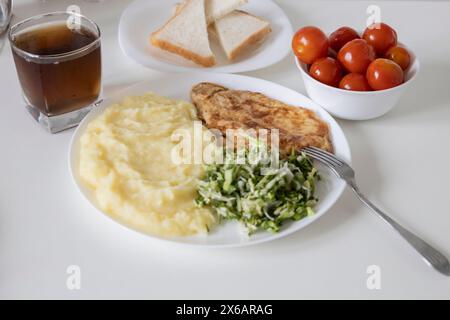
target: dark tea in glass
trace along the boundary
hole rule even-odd
[[[32,115],[51,132],[57,132],[73,126],[77,125],[98,100],[101,90],[101,65],[100,32],[96,24],[83,16],[74,13],[58,12],[31,18],[12,27],[10,33],[11,46],[18,76],[28,108]]]

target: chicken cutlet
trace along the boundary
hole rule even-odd
[[[299,150],[304,147],[313,146],[331,152],[333,151],[328,125],[324,121],[320,120],[314,112],[305,108],[288,105],[277,100],[270,98],[263,94],[249,91],[234,90],[212,83],[203,82],[194,86],[191,91],[191,99],[198,112],[198,116],[209,129],[218,129],[225,137],[226,129],[269,129],[279,129],[279,146],[281,155],[288,155],[294,150]]]

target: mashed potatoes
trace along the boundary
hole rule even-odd
[[[197,179],[202,175],[202,167],[198,164],[177,164],[172,161],[171,152],[178,142],[172,140],[172,133],[181,128],[191,131],[196,117],[195,107],[189,103],[170,99],[149,93],[139,97],[128,97],[120,104],[112,105],[90,124],[80,140],[80,159],[79,170],[82,181],[94,192],[100,208],[123,223],[141,231],[162,236],[183,236],[206,232],[215,222],[214,216],[209,210],[196,207],[194,200],[196,196]]]

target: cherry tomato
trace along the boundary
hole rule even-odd
[[[337,87],[342,77],[342,69],[337,60],[330,57],[325,57],[327,58],[322,58],[314,62],[311,66],[309,72],[312,77],[321,82],[328,85],[332,86]]]
[[[338,54],[338,60],[348,72],[357,73],[365,73],[369,65],[376,57],[375,52],[372,46],[368,45],[366,41],[361,39],[354,39],[346,44],[342,47]]]
[[[388,59],[380,58],[372,62],[369,66],[366,74],[367,80],[372,89],[377,90],[382,90],[392,88],[402,84],[404,80],[404,76],[402,68],[396,63]]]
[[[355,73],[350,73],[348,74],[342,78],[339,84],[339,88],[347,90],[356,91],[370,91],[372,90],[365,76],[361,74]]]
[[[331,48],[337,52],[348,42],[355,39],[359,39],[360,37],[357,32],[353,29],[349,27],[342,27],[330,34],[329,39],[329,44]]]
[[[323,57],[326,57],[328,53],[328,39],[324,33],[320,29],[311,26],[307,26],[302,28],[297,31],[293,38],[292,43],[292,48],[295,54],[299,60],[307,64],[312,64],[316,60]]]
[[[388,25],[384,23],[374,23],[365,30],[363,34],[363,39],[367,41],[367,43],[373,46],[376,52],[379,56],[383,56],[390,47],[397,45],[397,32]]]
[[[389,59],[395,62],[404,70],[408,68],[410,64],[411,58],[409,53],[405,48],[397,46],[394,46],[389,49],[386,53],[385,58]]]
[[[336,59],[337,59],[337,52],[330,48],[329,47],[328,53],[328,57],[330,57]]]

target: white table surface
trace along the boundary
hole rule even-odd
[[[313,224],[291,236],[268,244],[237,249],[209,250],[179,246],[158,242],[124,228],[94,211],[75,189],[69,175],[67,153],[72,130],[52,136],[39,127],[25,111],[9,47],[7,43],[0,56],[0,298],[109,298],[214,299],[229,298],[242,299],[371,298],[450,298],[450,278],[442,276],[424,264],[419,257],[400,237],[368,211],[348,190],[330,212]],[[375,3],[381,7],[382,19],[396,27],[402,42],[414,48],[422,63],[422,71],[413,87],[393,111],[381,118],[363,122],[339,121],[349,140],[360,186],[374,202],[380,204],[401,222],[450,255],[450,209],[449,205],[450,157],[450,42],[448,37],[450,2],[408,1],[387,1]],[[83,12],[97,21],[102,30],[104,85],[106,93],[138,80],[158,77],[158,72],[144,69],[122,54],[117,41],[117,31],[120,14],[130,1],[108,0],[98,3],[83,1],[17,1],[13,4],[16,20],[47,11],[64,10],[70,4],[77,3]],[[279,4],[287,13],[294,27],[312,24],[329,31],[342,25],[363,26],[366,19],[366,8],[374,1],[307,1],[279,0]],[[274,66],[245,74],[270,80],[304,93],[304,87],[290,56]],[[66,286],[68,265],[78,265],[81,269],[81,290],[69,290]],[[381,290],[369,290],[366,285],[368,265],[378,265],[381,270]]]

